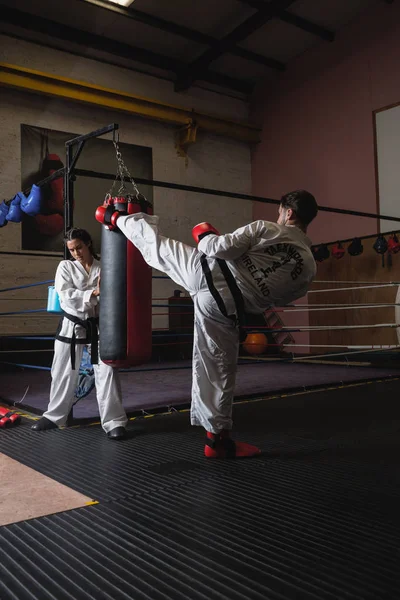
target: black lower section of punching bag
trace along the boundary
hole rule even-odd
[[[99,320],[100,324],[100,356],[103,361],[124,359],[127,351],[127,241],[124,235],[119,231],[110,231],[103,226],[101,246],[101,288]]]

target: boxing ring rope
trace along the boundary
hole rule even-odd
[[[277,363],[317,363],[322,364],[326,360],[333,359],[333,364],[351,365],[348,359],[352,356],[360,357],[384,351],[396,352],[400,351],[400,346],[389,344],[374,344],[361,346],[340,344],[317,344],[281,343],[273,344],[269,342],[268,346],[274,353],[264,358],[255,356],[239,356],[238,365]],[[250,332],[271,333],[289,333],[313,331],[336,331],[377,329],[382,328],[393,329],[399,326],[395,323],[380,323],[371,325],[315,326],[271,327],[249,326],[245,329]],[[309,310],[353,310],[359,308],[390,308],[399,305],[395,303],[378,303],[315,305],[304,303],[281,307],[275,307],[267,312],[303,312]],[[181,325],[178,332],[172,334],[168,328],[152,328],[157,339],[153,339],[153,347],[174,347],[192,344],[193,333],[184,333],[184,329],[192,330],[192,325]],[[51,366],[30,364],[25,361],[12,362],[11,355],[37,353],[38,350],[23,349],[13,351],[0,349],[0,364],[18,369],[50,373]],[[167,366],[148,366],[120,369],[121,373],[134,374],[155,372],[191,371],[191,364],[171,365]],[[20,314],[31,318],[61,316],[48,313],[46,309],[34,309],[32,310],[1,312],[0,317],[14,317]],[[172,307],[166,301],[169,297],[157,296],[152,299],[153,317],[165,317],[170,314],[163,309]],[[6,335],[1,338],[11,340],[44,341],[49,342],[54,340],[53,336]],[[190,316],[194,313],[192,306],[187,304],[173,303],[174,316]],[[53,284],[54,280],[46,280],[41,282],[4,288],[0,292],[11,292],[40,286]],[[398,284],[391,282],[382,284],[364,285],[364,289],[391,287]],[[302,349],[317,351],[323,349],[330,350],[327,352],[295,356]],[[29,386],[13,405],[24,407],[22,403],[28,392]],[[45,301],[47,298],[20,298],[21,303],[26,300]],[[179,342],[167,342],[170,337],[179,338]],[[168,403],[168,412],[177,409]],[[39,352],[50,353],[53,349],[47,348]],[[345,363],[336,362],[341,357],[345,357]],[[168,277],[155,275],[154,278],[169,279]],[[1,360],[4,354],[11,357],[7,360]],[[149,413],[141,408],[141,415]],[[352,364],[369,365],[364,362],[354,363]],[[346,287],[345,290],[362,289]],[[319,283],[339,283],[323,281]],[[7,300],[16,301],[15,297]],[[178,312],[174,309],[183,309]],[[333,291],[329,289],[325,292]]]
[[[52,285],[54,282],[54,280],[46,280],[44,281],[30,284],[26,284],[21,286],[17,286],[6,288],[0,289],[0,293],[4,292],[17,290],[22,289],[39,286],[43,285],[48,284]]]
[[[196,193],[204,195],[210,195],[229,198],[247,200],[247,201],[271,204],[279,206],[280,200],[235,192],[180,184],[158,180],[134,177],[134,181],[138,184]],[[400,222],[400,217],[394,217],[387,215],[378,215],[378,214],[339,208],[320,206],[318,206],[319,211],[345,215],[362,217]],[[110,180],[115,179],[115,175],[83,169],[74,169],[74,174],[78,176]],[[124,179],[129,182],[129,178]]]
[[[331,306],[314,308],[314,305],[305,305],[311,308],[293,308],[289,309],[281,308],[277,309],[275,312],[289,313],[294,312],[307,312],[339,310],[354,310],[370,308],[387,308],[391,307],[400,306],[400,303],[388,304],[365,304],[345,305]]]
[[[294,357],[291,362],[308,361],[314,361],[320,358],[326,358],[344,356],[364,354],[366,353],[369,354],[375,352],[382,352],[383,349],[389,349],[393,350],[400,349],[400,346],[396,345],[397,346],[390,346],[389,348],[383,347],[385,348],[377,348],[375,349],[372,347],[365,350],[359,350],[359,349],[352,351],[336,353],[329,353],[319,354],[307,357],[307,356],[298,357]]]
[[[359,303],[353,304],[349,303],[335,304],[319,304],[300,303],[281,307],[277,306],[272,309],[267,309],[264,313],[275,312],[296,312],[330,310],[352,310],[362,308],[384,308],[400,306],[400,303]],[[386,283],[373,285],[365,285],[356,288],[352,287],[327,289],[321,290],[309,290],[308,294],[315,293],[327,293],[333,291],[348,291],[392,287],[400,285],[396,282],[390,282]],[[10,311],[0,312],[0,316],[12,316],[20,314],[31,314],[44,313],[50,317],[57,317],[57,314],[48,313],[47,309],[43,308],[37,309],[28,309],[16,311]],[[44,281],[28,284],[0,289],[0,293],[30,288],[45,285],[53,284],[55,280],[44,280]],[[193,314],[191,307],[186,304],[174,304],[172,308],[184,308],[188,310],[173,314],[177,315],[184,315]],[[13,297],[0,300],[18,300],[22,302],[29,301],[41,301],[46,298],[23,298],[17,299]],[[327,326],[327,329],[348,329],[363,328],[366,326]],[[321,329],[319,326],[305,328],[297,328],[290,331],[327,330],[325,328]],[[152,304],[152,308],[171,308],[171,304]],[[396,324],[377,324],[366,327],[396,327]],[[270,331],[289,331],[289,328],[276,328],[261,328]],[[169,300],[169,297],[156,297],[152,300],[160,301]],[[169,279],[169,277],[163,276],[153,276],[152,279]],[[153,316],[166,316],[170,313],[153,313]],[[339,283],[337,282],[323,281],[326,283]],[[254,327],[249,327],[249,329],[254,329]]]
[[[313,284],[320,283],[341,284],[346,283],[351,284],[355,284],[359,285],[363,284],[368,285],[372,283],[380,283],[380,282],[362,281],[340,280],[315,280],[314,279]],[[395,282],[390,281],[392,282],[382,282],[383,283],[391,285],[400,285],[400,282]]]
[[[381,288],[394,287],[398,287],[399,284],[395,283],[386,283],[384,284],[370,285],[366,285],[359,287],[356,288],[352,287],[338,288],[334,288],[319,290],[310,290],[309,289],[308,294],[317,293],[324,293],[342,291],[348,291],[370,289]]]
[[[294,328],[282,327],[278,328],[274,328],[255,326],[245,326],[244,329],[248,329],[252,331],[258,330],[262,332],[293,332],[316,331],[344,330],[351,329],[387,328],[396,328],[400,326],[395,323],[381,323],[383,324],[364,325],[324,326],[326,327],[316,326],[298,326]],[[55,315],[48,315],[46,309],[39,309],[35,310],[17,311],[0,313],[0,316],[14,316],[20,314],[45,313],[49,316],[53,317]],[[156,313],[152,316],[161,316]],[[169,334],[172,335],[181,335],[179,334]],[[158,331],[157,329],[153,329],[153,331]]]

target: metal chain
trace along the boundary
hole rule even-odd
[[[117,172],[116,177],[111,188],[107,194],[106,199],[114,195],[114,190],[118,181],[121,184],[116,194],[118,196],[130,195],[129,194],[125,184],[125,177],[129,178],[134,190],[134,194],[137,199],[140,195],[139,190],[130,173],[123,160],[121,152],[117,141],[113,140],[113,144],[116,151],[117,165]]]

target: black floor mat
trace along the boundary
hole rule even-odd
[[[2,527],[0,531],[0,599],[5,600],[270,600],[396,600],[400,586],[400,466],[400,409],[397,401],[400,385],[390,382],[361,387],[242,405],[235,409],[237,437],[261,445],[263,456],[247,461],[207,461],[202,454],[204,436],[199,428],[188,428],[187,415],[175,415],[134,422],[128,440],[112,443],[98,426],[37,433],[25,425],[0,433],[0,451],[101,502],[97,505]]]

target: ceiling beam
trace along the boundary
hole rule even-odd
[[[200,129],[217,134],[223,135],[247,142],[256,142],[260,140],[260,132],[259,128],[248,122],[227,119],[195,110],[189,105],[188,107],[176,106],[150,98],[145,98],[128,93],[61,76],[0,62],[0,86],[28,93],[38,94],[70,101],[93,107],[99,107],[117,112],[122,112],[156,121],[160,121],[166,124],[183,126],[194,120]]]
[[[283,10],[275,17],[281,20],[307,32],[317,36],[326,41],[334,41],[336,35],[330,30],[325,28],[285,10]],[[255,9],[259,10],[267,4],[264,0],[238,0],[241,2]],[[390,2],[391,0],[385,0]]]
[[[117,5],[113,5],[104,0],[79,0],[79,1],[130,19],[154,28],[171,33],[184,38],[190,41],[207,46],[212,46],[219,41],[215,38],[201,32],[143,12],[131,7],[125,8]],[[285,70],[285,65],[279,61],[239,47],[233,47],[230,52],[232,54],[253,62],[278,70]]]
[[[80,30],[57,22],[11,8],[2,5],[1,21],[19,27],[44,34],[48,36],[104,52],[127,59],[175,73],[182,70],[186,67],[185,62],[141,48],[136,47],[99,35]],[[207,72],[199,79],[245,94],[251,94],[254,85],[244,80],[213,72]]]
[[[296,0],[272,0],[253,15],[247,19],[226,36],[217,42],[209,49],[182,71],[178,72],[178,77],[175,87],[176,91],[182,91],[186,90],[198,79],[203,78],[210,64],[223,54],[231,51],[231,49],[261,27],[270,20],[275,17],[278,12],[285,9],[292,4]]]
[[[278,15],[279,20],[283,21],[296,27],[304,31],[314,35],[326,41],[333,42],[335,39],[335,34],[334,32],[323,27],[315,24],[310,21],[296,15],[287,11],[283,11],[282,13]]]

